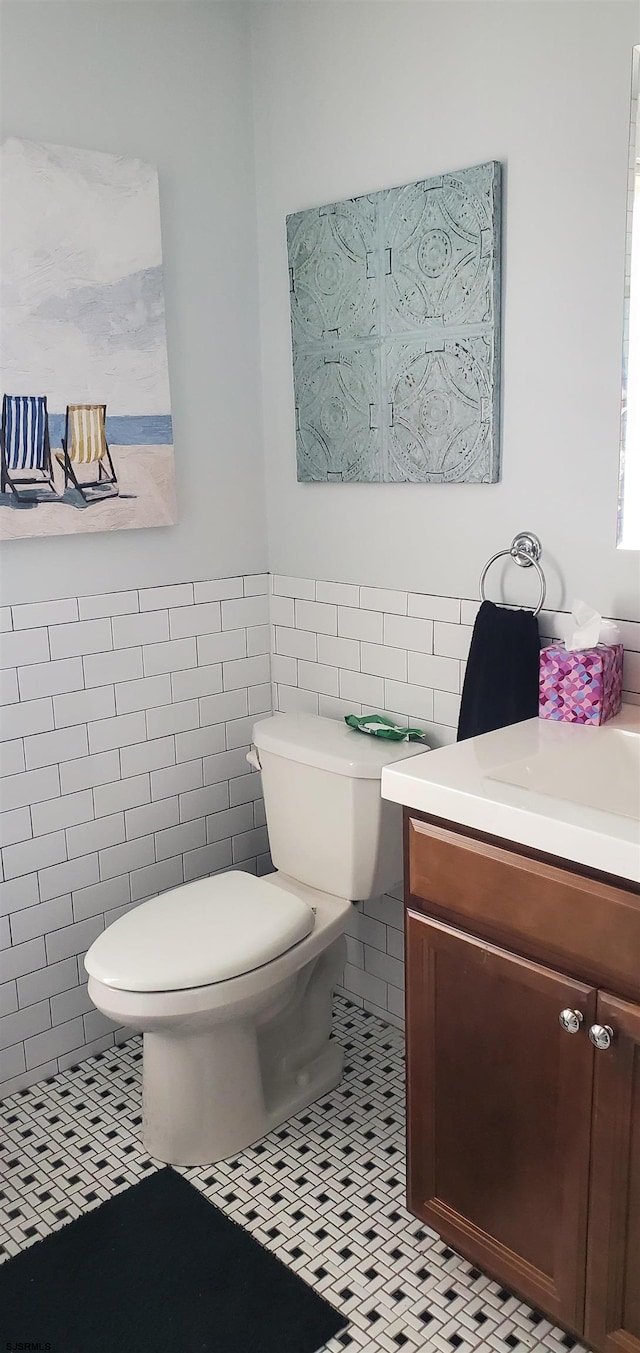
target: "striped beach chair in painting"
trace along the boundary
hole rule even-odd
[[[29,502],[37,501],[33,494],[21,493],[17,486],[28,485],[33,491],[44,485],[56,494],[52,469],[47,402],[46,396],[4,395],[0,431],[0,492],[5,493],[9,489],[17,500]]]
[[[64,436],[62,440],[63,455],[56,453],[57,459],[63,468],[65,476],[65,491],[70,480],[86,503],[92,500],[88,490],[112,486],[117,495],[117,479],[106,438],[106,405],[67,405]],[[97,478],[92,480],[79,479],[75,470],[85,466],[97,467]],[[100,498],[106,496],[101,493]]]

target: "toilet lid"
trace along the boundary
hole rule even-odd
[[[315,917],[311,907],[300,898],[242,871],[232,871],[185,884],[139,905],[113,923],[97,938],[84,958],[88,974],[110,987],[137,992],[182,990],[220,982],[249,972],[271,961],[301,941],[313,930]]]

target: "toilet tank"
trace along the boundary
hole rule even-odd
[[[382,766],[426,750],[425,745],[394,742],[362,735],[340,721],[303,714],[277,714],[255,724],[253,736],[261,767],[271,855],[275,868],[292,878],[318,890],[355,901],[379,895],[402,879],[402,816],[400,806],[381,799],[380,786]]]

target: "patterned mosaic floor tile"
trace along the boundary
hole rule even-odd
[[[583,1347],[455,1252],[406,1210],[404,1175],[404,1050],[402,1033],[337,997],[334,1030],[346,1053],[345,1077],[338,1088],[238,1156],[214,1166],[188,1167],[181,1171],[212,1201],[349,1317],[349,1328],[330,1342],[322,1353],[523,1353],[584,1353]],[[0,1166],[0,1258],[8,1258],[160,1167],[146,1155],[140,1140],[141,1040],[132,1038],[6,1100],[1,1107],[3,1126]]]

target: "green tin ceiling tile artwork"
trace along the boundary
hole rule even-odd
[[[310,482],[493,483],[499,479],[501,165],[491,162],[401,187],[290,215],[287,219],[298,481]]]

